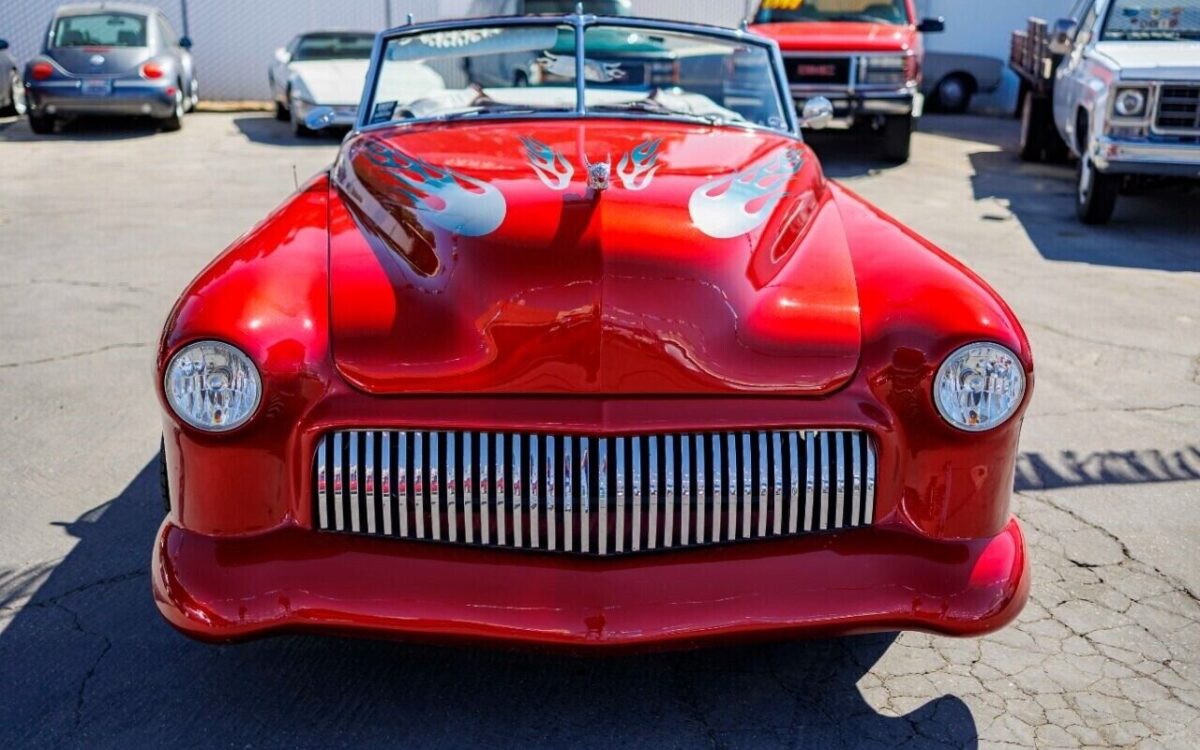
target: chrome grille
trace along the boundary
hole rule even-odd
[[[1200,85],[1165,85],[1160,89],[1155,120],[1155,131],[1166,133],[1192,135],[1200,135]]]
[[[396,538],[602,556],[786,536],[871,525],[873,517],[876,469],[876,449],[867,434],[859,431],[754,431],[616,436],[592,436],[481,432],[400,431],[337,431],[320,437],[314,461],[314,519],[319,530]]]

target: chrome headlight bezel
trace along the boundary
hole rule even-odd
[[[252,421],[257,414],[262,402],[262,378],[257,366],[251,357],[235,345],[215,339],[192,341],[182,346],[173,354],[163,372],[162,385],[165,399],[173,414],[182,422],[193,428],[206,433],[220,434],[235,431]],[[203,410],[180,400],[187,388],[177,388],[182,378],[195,378],[198,374],[204,382],[190,393],[200,392],[199,398],[204,399],[203,392],[214,390],[209,384],[212,373],[207,363],[214,358],[227,360],[231,363],[227,390],[237,391],[236,412],[232,418],[226,418],[231,407],[216,408],[217,421],[202,419]],[[180,373],[179,369],[190,358],[199,360],[207,368],[199,373]]]
[[[1115,89],[1113,96],[1113,117],[1128,120],[1141,120],[1147,117],[1149,109],[1149,88],[1142,86],[1123,86]],[[1128,106],[1129,102],[1134,102],[1132,107]]]
[[[1007,423],[1016,413],[1024,401],[1028,385],[1024,364],[1016,354],[1006,346],[991,341],[978,341],[959,347],[946,357],[938,369],[934,379],[932,397],[936,408],[943,420],[952,427],[963,432],[978,433],[991,431]],[[964,417],[961,405],[949,402],[947,398],[955,393],[946,386],[953,382],[953,369],[972,359],[990,360],[991,370],[982,380],[976,393],[995,392],[999,388],[1002,410],[976,422]],[[977,370],[972,370],[973,375],[982,376]]]

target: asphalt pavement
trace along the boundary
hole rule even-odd
[[[140,124],[82,122],[53,137],[34,137],[23,122],[0,120],[0,567],[0,746],[19,748],[109,747],[350,748],[865,748],[1081,747],[1194,748],[1200,745],[1200,222],[1197,195],[1155,191],[1122,199],[1112,226],[1088,229],[1073,220],[1073,176],[1070,167],[1022,165],[1015,157],[1016,123],[975,117],[927,117],[909,165],[892,168],[833,134],[814,139],[828,172],[962,259],[1005,295],[1031,334],[1037,366],[1035,401],[1027,418],[1016,480],[1018,512],[1028,532],[1035,573],[1031,602],[1016,625],[984,639],[956,640],[909,633],[587,660],[522,652],[436,648],[373,641],[291,636],[226,647],[203,646],[179,636],[160,619],[150,597],[147,569],[152,539],[161,517],[156,464],[160,427],[151,362],[160,328],[180,289],[215,255],[334,157],[337,139],[297,139],[265,113],[190,115],[181,133],[162,134]]]

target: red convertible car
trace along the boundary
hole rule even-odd
[[[965,636],[994,630],[1014,619],[1028,595],[1028,564],[1021,528],[1009,512],[1014,466],[1032,375],[1030,344],[1006,303],[970,270],[825,176],[801,132],[776,43],[745,31],[581,14],[414,24],[379,35],[358,122],[333,164],[214,261],[185,291],[169,316],[157,355],[159,394],[164,411],[164,487],[169,510],[153,551],[153,591],[162,614],[186,635],[217,642],[292,630],[379,635],[428,640],[514,642],[578,649],[681,647],[722,640],[910,629]],[[536,62],[536,74],[509,86],[485,86],[472,77],[495,56]],[[828,118],[828,104],[810,103],[804,120]]]

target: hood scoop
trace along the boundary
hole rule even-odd
[[[840,218],[811,151],[792,139],[731,129],[648,121],[565,121],[558,123],[457,125],[370,131],[348,141],[334,169],[330,219],[333,350],[340,373],[358,388],[380,394],[458,393],[639,395],[760,394],[821,395],[846,384],[857,368],[861,344],[857,288]]]

